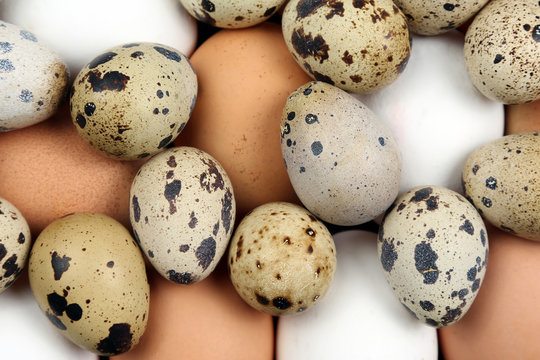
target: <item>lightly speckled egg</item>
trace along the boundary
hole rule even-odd
[[[237,292],[244,301],[256,309],[274,315],[289,315],[301,313],[310,309],[325,295],[332,281],[336,266],[336,253],[333,238],[324,224],[302,207],[284,202],[274,202],[261,205],[244,217],[236,229],[229,248],[228,261],[230,278]]]
[[[284,4],[286,0],[212,0],[179,0],[188,13],[198,20],[210,25],[222,28],[243,28],[255,25],[264,22],[274,14]]]
[[[485,275],[489,247],[486,229],[481,217],[474,207],[461,195],[446,188],[436,186],[415,187],[399,197],[385,215],[381,224],[378,237],[378,252],[384,273],[395,295],[406,308],[421,321],[438,328],[444,327],[455,323],[468,311],[476,296]]]
[[[182,130],[188,121],[196,101],[198,85],[196,75],[187,57],[171,47],[154,43],[131,43],[114,47],[100,54],[84,67],[75,79],[71,92],[70,107],[73,122],[82,138],[103,154],[118,159],[133,160],[155,154],[172,142]]]
[[[322,82],[311,82],[300,87],[290,95],[283,111],[281,122],[281,147],[290,180],[298,196],[306,208],[315,215],[323,220],[333,224],[350,226],[364,223],[374,219],[385,211],[397,197],[400,185],[401,159],[399,149],[388,127],[357,99],[335,86]]]
[[[54,114],[64,100],[69,78],[69,72],[65,63],[52,49],[32,33],[20,27],[0,20],[0,132],[8,131],[23,128],[45,120]]]
[[[128,351],[137,344],[145,329],[148,318],[149,302],[149,286],[143,257],[137,244],[127,229],[115,220],[105,215],[94,213],[78,213],[68,215],[53,222],[43,230],[36,240],[32,248],[28,265],[30,286],[37,302],[42,311],[58,331],[77,345],[101,355],[113,355]]]
[[[414,33],[422,35],[438,35],[459,27],[464,24],[476,14],[489,0],[457,0],[454,2],[447,0],[394,0],[395,4],[399,7],[406,16],[411,29]]]
[[[465,60],[470,78],[474,85],[487,97],[508,104],[518,104],[540,99],[540,3],[536,0],[497,0],[489,3],[479,12],[470,25],[466,33],[464,52]]]
[[[10,202],[0,197],[0,266],[3,272],[0,272],[0,294],[12,285],[19,276],[26,265],[27,258],[31,245],[31,235],[29,227],[21,212]]]
[[[337,252],[337,266],[333,281],[325,297],[312,309],[301,316],[280,317],[277,322],[276,343],[276,358],[282,360],[311,359],[367,359],[436,360],[438,353],[436,329],[420,322],[410,315],[393,294],[384,277],[377,255],[377,234],[365,231],[345,231],[334,235]]]
[[[203,280],[212,272],[225,252],[232,234],[235,221],[236,207],[233,188],[225,170],[213,157],[198,149],[190,147],[174,147],[150,158],[140,169],[133,181],[130,192],[130,219],[136,238],[150,262],[162,276],[178,284],[190,284]]]
[[[282,16],[282,31],[289,50],[297,62],[313,79],[329,83],[345,90],[357,93],[369,93],[383,88],[396,80],[406,66],[410,52],[410,35],[405,16],[391,0],[335,2],[300,0],[289,0]]]
[[[483,145],[470,154],[463,168],[462,174],[464,193],[487,221],[499,228],[518,236],[533,240],[540,241],[540,185],[538,181],[540,168],[540,140],[539,131],[532,131],[516,134],[508,135]]]

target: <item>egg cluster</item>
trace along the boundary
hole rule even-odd
[[[536,254],[540,249],[540,1],[478,0],[445,1],[358,0],[344,1],[308,0],[170,0],[73,2],[25,0],[0,1],[0,315],[33,333],[38,347],[14,350],[13,329],[0,325],[0,342],[10,355],[44,359],[156,359],[181,358],[216,359],[398,358],[539,357],[536,324],[540,317],[530,300],[540,293],[529,275],[540,269]],[[486,339],[477,334],[504,327],[519,337],[519,341],[499,332]]]

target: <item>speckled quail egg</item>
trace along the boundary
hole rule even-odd
[[[204,0],[180,0],[180,2],[187,11],[199,21],[221,28],[243,28],[253,26],[263,22],[272,16],[285,2],[285,0]]]
[[[532,131],[523,133],[508,135],[488,143],[478,148],[470,154],[465,163],[462,174],[464,193],[477,208],[484,218],[494,225],[503,230],[524,238],[540,241],[540,183],[538,182],[540,169],[540,140],[539,131]]]
[[[378,236],[378,252],[383,270],[387,280],[402,305],[421,321],[438,328],[453,324],[463,317],[473,303],[484,278],[488,255],[488,242],[486,229],[481,217],[475,208],[460,194],[444,187],[432,186],[425,186],[411,189],[398,197],[383,219]]]
[[[26,265],[26,261],[31,245],[31,235],[29,227],[25,219],[19,210],[11,203],[4,199],[0,198],[0,289],[0,293],[12,285],[19,276]]]
[[[72,119],[78,132],[83,139],[103,154],[117,159],[132,160],[149,156],[161,151],[177,137],[187,123],[195,104],[198,88],[196,75],[187,57],[175,49],[164,45],[153,43],[130,43],[111,48],[96,57],[81,70],[75,79],[72,87],[70,108]]]
[[[148,318],[149,304],[149,289],[144,260],[139,247],[127,229],[114,219],[98,213],[76,213],[57,219],[46,227],[37,238],[32,248],[28,265],[30,286],[37,302],[42,311],[59,332],[77,345],[101,355],[114,355],[128,351],[137,344],[145,330]]]
[[[37,123],[47,119],[55,113],[64,99],[66,93],[69,76],[69,72],[65,63],[56,53],[32,33],[18,26],[0,20],[0,132],[8,131],[23,128]]]
[[[516,104],[529,102],[540,98],[540,3],[536,0],[515,1],[511,0],[499,0],[490,2],[478,13],[469,27],[466,34],[464,51],[465,61],[470,78],[478,90],[489,98],[508,104]]]
[[[321,219],[333,224],[352,226],[372,220],[385,211],[397,197],[400,185],[401,157],[397,144],[387,126],[374,115],[372,111],[350,94],[332,85],[322,82],[311,82],[300,87],[291,94],[287,100],[281,120],[281,147],[289,177],[297,195],[308,210]]]
[[[437,35],[451,30],[457,28],[465,23],[475,15],[489,0],[457,0],[453,1],[445,0],[394,0],[395,4],[403,11],[413,32],[422,35]]]
[[[327,292],[333,279],[336,266],[336,252],[333,238],[324,224],[302,207],[287,202],[273,202],[259,206],[243,218],[236,230],[230,245],[228,257],[229,274],[235,289],[245,302],[256,309],[274,315],[288,315],[302,313],[315,305]]]
[[[383,88],[393,82],[405,68],[410,54],[410,35],[406,18],[396,5],[390,0],[353,1],[345,2],[301,0],[289,0],[282,16],[282,29],[285,41],[295,60],[313,79],[326,82],[348,91],[359,93],[369,93]]]
[[[229,177],[221,165],[209,154],[192,147],[174,147],[154,156],[143,165],[135,177],[130,190],[130,219],[136,238],[150,262],[161,275],[171,281],[180,284],[190,284],[203,280],[212,272],[225,252],[232,234],[235,221],[236,207],[233,190]]]

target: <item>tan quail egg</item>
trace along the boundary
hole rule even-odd
[[[432,186],[422,186],[411,189],[398,197],[383,219],[378,236],[378,253],[385,276],[395,295],[406,309],[423,323],[439,328],[453,324],[463,317],[471,306],[482,283],[486,270],[489,246],[486,229],[481,217],[474,207],[461,195],[444,187]]]
[[[0,20],[0,132],[8,131],[23,128],[37,123],[47,119],[55,113],[63,101],[66,93],[69,76],[69,72],[65,63],[55,51],[29,31],[18,26]]]
[[[0,293],[10,287],[19,276],[26,265],[27,258],[31,245],[31,235],[29,227],[21,212],[11,203],[4,199],[0,198],[0,289]]]
[[[288,315],[301,313],[313,307],[327,292],[333,279],[336,266],[336,252],[333,238],[324,224],[302,207],[287,202],[273,202],[261,205],[244,217],[238,226],[230,245],[228,257],[229,274],[236,291],[245,302],[256,309],[274,315]]]
[[[190,147],[174,147],[154,156],[143,165],[135,177],[130,190],[130,219],[136,238],[150,262],[161,275],[173,282],[181,284],[191,284],[204,279],[213,271],[226,250],[232,233],[235,220],[236,208],[233,189],[228,175],[219,163],[210,155],[198,149]]]
[[[139,247],[127,229],[114,219],[98,213],[76,213],[57,219],[46,227],[37,238],[32,248],[28,265],[30,286],[37,302],[42,311],[60,333],[79,346],[101,355],[113,355],[125,352],[137,344],[145,330],[148,318],[149,304],[149,289],[144,260]]]
[[[396,80],[405,68],[410,54],[410,35],[406,18],[396,5],[390,0],[353,1],[345,2],[329,1],[289,0],[282,16],[282,30],[287,45],[295,60],[313,79],[326,82],[348,91],[359,93],[369,93],[383,88]]]
[[[388,127],[369,109],[359,100],[341,89],[323,82],[311,82],[300,87],[291,94],[287,100],[281,120],[281,147],[288,174],[295,191],[305,207],[316,216],[330,223],[340,225],[357,225],[372,220],[384,212],[392,203],[398,195],[400,185],[401,159],[399,148]]]
[[[117,159],[132,160],[149,156],[161,151],[177,137],[187,123],[196,101],[198,85],[196,75],[187,57],[175,49],[168,46],[154,43],[129,43],[112,48],[97,56],[81,70],[75,79],[72,87],[70,109],[74,125],[83,139],[103,154]]]

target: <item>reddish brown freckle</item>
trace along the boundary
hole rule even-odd
[[[281,280],[281,276],[278,272],[278,274],[276,274],[276,278],[277,280]]]
[[[291,243],[290,239],[289,237],[285,237],[283,241],[285,244],[290,245]]]
[[[351,80],[355,83],[358,83],[362,81],[362,77],[358,75],[352,75],[350,76]]]

